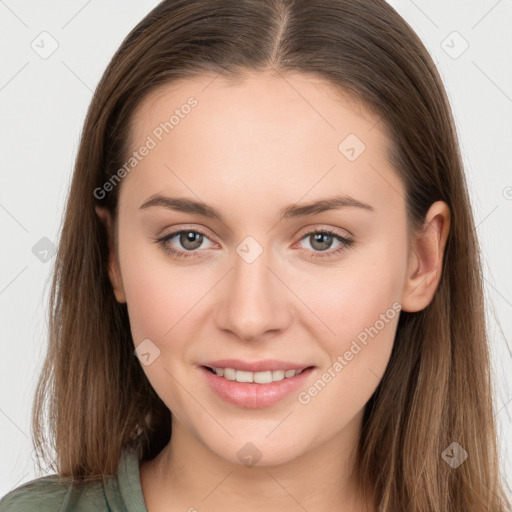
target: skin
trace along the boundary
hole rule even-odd
[[[316,366],[302,390],[306,390],[348,349],[359,333],[371,326],[397,302],[404,311],[418,311],[429,305],[439,281],[450,216],[447,204],[438,201],[431,206],[421,231],[408,234],[403,182],[385,159],[389,140],[380,119],[324,81],[302,74],[277,76],[266,73],[248,74],[238,83],[210,76],[184,80],[165,86],[146,97],[133,115],[131,148],[137,150],[156,127],[193,95],[199,103],[122,181],[119,192],[118,253],[114,250],[112,221],[105,209],[96,209],[111,234],[110,278],[118,302],[127,302],[135,347],[148,337],[160,350],[160,356],[143,368],[151,384],[173,414],[172,439],[156,458],[141,465],[141,485],[149,512],[176,510],[222,511],[377,510],[360,496],[360,484],[352,477],[353,453],[359,439],[364,406],[378,385],[389,360],[398,321],[397,313],[308,404],[299,403],[296,392],[268,408],[248,409],[226,403],[211,391],[197,365],[209,360],[232,357],[249,360],[273,358]],[[304,204],[336,194],[345,194],[374,207],[372,211],[353,206],[279,221],[279,210],[292,203]],[[155,193],[200,200],[221,211],[225,222],[158,207],[139,209]],[[181,229],[200,229],[208,236],[185,248],[177,235],[168,244],[185,253],[190,246],[197,256],[181,260],[167,253],[154,240]],[[353,244],[331,257],[313,257],[335,251],[342,244],[334,236],[323,245],[307,233],[324,228],[353,239]],[[349,161],[337,147],[352,132],[367,146],[355,161]],[[255,262],[247,263],[235,249],[249,235],[264,249]],[[243,465],[236,453],[249,441],[261,452],[261,460],[251,468]]]

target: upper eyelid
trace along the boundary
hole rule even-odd
[[[175,229],[171,229],[167,234],[164,229],[164,233],[157,237],[157,239],[167,239],[174,238],[175,236],[184,232],[194,232],[202,235],[206,237],[212,241],[212,237],[207,233],[207,229],[203,228],[190,227],[184,226],[186,227],[182,227]]]
[[[349,230],[345,228],[335,227],[331,227],[326,225],[318,224],[312,226],[314,227],[305,227],[297,232],[305,235],[315,231],[319,231],[322,232],[326,231],[330,231],[341,236],[345,236],[338,231],[345,231],[350,238],[354,236]],[[172,230],[166,235],[162,235],[163,237],[171,235],[175,235],[183,231],[195,231],[210,237],[207,232],[210,229],[202,227],[188,226],[186,225]],[[298,237],[298,234],[294,235]]]
[[[346,229],[340,228],[326,227],[320,226],[322,227],[305,228],[299,231],[299,234],[296,235],[301,238],[307,235],[314,234],[312,233],[319,232],[321,233],[326,232],[330,232],[331,234],[339,236],[345,238],[353,238],[353,234]],[[346,235],[342,233],[343,230],[346,234]]]

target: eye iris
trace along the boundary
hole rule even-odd
[[[187,249],[192,250],[196,249],[201,246],[203,236],[199,233],[193,232],[192,231],[188,232],[183,231],[180,235],[180,243],[183,247]],[[197,243],[197,238],[199,239],[199,243]],[[192,243],[192,246],[188,245]]]
[[[312,247],[318,250],[322,251],[328,249],[329,249],[332,244],[332,239],[333,235],[326,233],[316,233],[312,235],[312,236],[315,243],[312,243]],[[320,242],[320,247],[315,247],[316,242]],[[326,239],[330,240],[327,243]]]

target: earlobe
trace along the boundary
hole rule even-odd
[[[402,310],[410,312],[417,312],[428,306],[432,299],[439,283],[442,273],[443,256],[450,227],[450,211],[448,205],[442,201],[438,201],[432,204],[426,216],[423,228],[420,233],[417,233],[411,243],[411,249],[409,257],[406,279],[402,296]]]
[[[117,260],[113,240],[114,240],[113,223],[111,215],[108,209],[104,207],[96,206],[95,209],[98,216],[104,225],[107,232],[109,251],[109,267],[108,271],[110,282],[111,282],[116,299],[120,303],[126,303],[126,298],[122,281],[120,269]]]
[[[114,293],[116,300],[120,303],[127,303],[119,267],[115,255],[113,251],[111,251],[109,257],[109,278],[113,288]]]

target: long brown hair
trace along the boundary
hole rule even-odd
[[[358,475],[381,512],[412,511],[502,512],[508,505],[499,472],[479,251],[452,113],[440,76],[427,50],[409,25],[383,0],[167,0],[158,5],[128,34],[109,64],[94,93],[83,128],[57,254],[50,297],[49,344],[33,407],[33,439],[38,452],[58,474],[76,481],[99,479],[115,472],[122,451],[129,443],[137,448],[140,460],[152,459],[167,443],[171,435],[171,413],[150,385],[134,352],[126,305],[116,301],[108,276],[108,234],[95,212],[95,205],[106,206],[116,220],[118,187],[102,197],[94,193],[113,177],[129,156],[130,123],[135,108],[148,93],[176,79],[208,74],[236,78],[246,71],[301,72],[317,76],[355,98],[376,114],[388,131],[392,145],[390,161],[405,183],[408,218],[412,226],[420,227],[431,203],[443,199],[451,209],[451,224],[439,286],[430,305],[418,313],[401,312],[393,351],[385,375],[366,406],[357,464]],[[470,456],[455,470],[441,456],[455,440]],[[57,459],[53,465],[45,446],[47,426]]]

